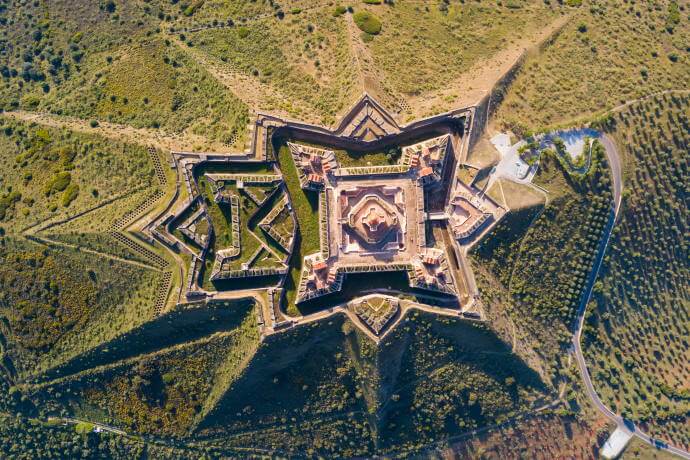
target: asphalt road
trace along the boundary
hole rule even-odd
[[[611,138],[604,134],[599,139],[605,149],[612,175],[614,199],[614,205],[606,229],[606,237],[602,239],[594,266],[587,282],[586,289],[577,313],[576,326],[572,340],[575,355],[587,393],[595,407],[606,417],[613,422],[622,430],[638,438],[654,447],[690,460],[690,452],[675,447],[664,441],[652,437],[638,429],[631,421],[627,421],[609,409],[600,399],[593,385],[583,354],[581,344],[581,338],[587,304],[591,298],[593,286],[598,276],[604,256],[606,252],[612,231],[620,211],[622,187],[622,172],[619,153],[615,144]]]

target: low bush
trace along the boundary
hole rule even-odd
[[[79,187],[77,184],[71,183],[64,191],[61,198],[61,203],[63,207],[67,207],[75,200],[78,195],[79,191]]]
[[[371,13],[367,11],[359,11],[354,14],[353,18],[355,22],[359,29],[368,34],[375,35],[380,33],[382,27],[382,23],[376,16]]]
[[[44,188],[44,192],[47,196],[53,193],[65,190],[71,182],[71,174],[65,170],[54,175],[46,184]]]

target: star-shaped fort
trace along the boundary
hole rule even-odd
[[[261,113],[250,127],[251,140],[244,153],[228,155],[199,152],[172,152],[172,168],[177,170],[178,180],[176,196],[143,230],[152,243],[165,245],[178,260],[185,283],[177,294],[179,304],[252,296],[259,301],[258,321],[264,336],[335,314],[345,314],[377,342],[412,308],[481,320],[482,311],[470,266],[466,259],[467,250],[492,228],[507,211],[483,193],[462,180],[459,173],[472,139],[477,107],[464,108],[403,125],[367,94],[363,96],[335,127],[314,126]]]

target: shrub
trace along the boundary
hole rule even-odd
[[[355,22],[359,29],[368,34],[375,35],[380,33],[382,26],[381,22],[376,16],[371,13],[367,11],[359,11],[354,14],[353,18]]]
[[[95,128],[99,126],[99,122],[96,120],[91,120],[90,122],[90,126],[93,128]]]
[[[586,24],[584,23],[580,23],[577,28],[580,33],[584,33],[587,32],[588,28]]]
[[[347,12],[347,8],[345,6],[339,5],[338,7],[337,5],[333,13],[334,18],[335,17],[338,17],[346,13]]]
[[[77,184],[71,183],[64,191],[61,198],[61,203],[63,207],[68,207],[71,203],[77,197],[79,192],[79,188]]]
[[[65,170],[54,175],[46,184],[44,188],[44,194],[49,195],[54,192],[61,191],[65,190],[71,182],[71,174]]]
[[[86,422],[80,422],[75,425],[75,431],[80,434],[86,434],[92,432],[94,429],[94,425],[90,423]]]
[[[239,27],[238,30],[238,36],[243,39],[247,37],[248,36],[250,32],[248,28],[246,27]]]

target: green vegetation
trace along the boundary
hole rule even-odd
[[[568,172],[567,164],[560,161],[558,156],[547,152],[542,156],[536,182],[549,191],[549,202],[544,208],[530,207],[508,214],[506,221],[500,224],[477,246],[472,255],[480,289],[493,315],[501,316],[507,314],[519,327],[532,336],[530,343],[539,349],[550,367],[551,377],[556,378],[560,369],[558,350],[570,341],[570,327],[610,213],[612,200],[609,173],[601,144],[594,145],[592,163],[588,172],[584,175]]]
[[[340,167],[351,167],[370,166],[389,165],[398,163],[402,153],[402,146],[394,145],[383,146],[379,149],[371,151],[344,149],[337,148],[327,145],[321,145],[304,142],[296,142],[300,144],[309,145],[318,148],[332,150]]]
[[[75,184],[69,184],[64,191],[61,197],[61,203],[63,207],[67,207],[76,199],[79,192],[79,186]]]
[[[301,187],[296,167],[286,143],[282,140],[276,140],[273,145],[274,151],[277,150],[277,157],[291,201],[298,225],[298,231],[292,255],[290,261],[290,271],[285,286],[287,293],[287,303],[288,313],[293,314],[297,313],[297,308],[295,304],[296,292],[300,277],[303,257],[320,251],[318,207],[319,196],[316,192],[304,191]]]
[[[0,157],[5,165],[0,185],[6,193],[0,202],[0,214],[3,218],[1,225],[9,231],[14,231],[35,223],[66,216],[97,207],[104,201],[138,189],[153,186],[153,168],[145,148],[120,142],[114,142],[99,136],[74,133],[51,128],[40,128],[0,117],[0,127],[4,132],[0,137]],[[127,211],[119,202],[119,206],[109,207],[98,222],[107,225]]]
[[[231,144],[239,137],[243,136],[248,119],[246,107],[230,92],[173,45],[167,45],[162,41],[157,39],[144,41],[128,49],[126,53],[117,54],[109,64],[100,56],[85,61],[86,78],[69,82],[67,87],[45,104],[45,109],[82,118],[94,117],[137,127],[162,128],[177,132],[185,130],[205,136],[211,140]],[[92,79],[96,81],[84,92],[84,84]],[[155,79],[140,77],[143,75],[156,75]]]
[[[188,342],[118,363],[98,371],[89,371],[67,379],[56,385],[41,389],[34,398],[48,398],[44,403],[48,408],[57,407],[56,402],[73,408],[78,416],[94,419],[142,432],[181,436],[187,433],[204,414],[208,406],[212,407],[217,399],[214,393],[224,393],[230,384],[231,376],[241,371],[246,360],[250,358],[258,344],[258,331],[254,312],[250,303],[226,309],[241,317],[233,320],[231,331],[218,333],[195,341],[193,336],[186,332]],[[57,394],[65,396],[54,401]]]
[[[435,5],[416,2],[396,2],[393,8],[376,8],[376,14],[385,26],[385,40],[374,40],[367,45],[373,57],[373,66],[382,73],[393,92],[407,97],[448,88],[449,83],[457,79],[475,64],[481,65],[482,60],[490,57],[513,40],[526,37],[527,32],[541,29],[560,14],[560,9],[540,1],[529,0],[521,3],[521,9],[513,9],[506,6],[491,5],[474,2],[434,2],[448,7],[445,12]],[[436,108],[435,113],[451,109],[451,105]]]
[[[0,419],[0,455],[6,458],[30,459],[43,458],[64,458],[66,454],[76,458],[107,458],[115,460],[129,460],[133,458],[140,458],[146,455],[157,458],[178,458],[197,457],[202,455],[201,451],[195,451],[190,448],[183,449],[158,445],[154,443],[147,443],[138,438],[121,436],[107,433],[85,433],[75,436],[75,427],[71,425],[64,426],[60,423],[53,423],[22,417],[10,417],[2,415]]]
[[[49,366],[54,366],[75,355],[148,319],[153,313],[153,301],[158,273],[111,260],[105,262],[101,258],[68,249],[48,249],[13,238],[6,237],[0,240],[0,282],[4,287],[0,303],[0,319],[7,327],[6,353],[19,375],[25,376],[39,372]],[[104,291],[100,289],[103,284],[110,287]]]
[[[224,269],[231,270],[240,269],[260,247],[262,241],[271,248],[276,246],[269,237],[258,229],[258,224],[278,201],[278,197],[271,194],[277,189],[273,184],[261,185],[252,185],[250,193],[262,190],[255,194],[256,198],[263,199],[262,205],[258,206],[250,195],[243,189],[239,189],[234,181],[223,181],[223,196],[237,196],[239,205],[239,242],[233,240],[232,221],[232,206],[228,203],[216,202],[214,188],[211,182],[203,175],[207,173],[237,173],[244,172],[252,174],[263,174],[273,172],[268,164],[252,165],[236,165],[228,166],[203,165],[195,169],[195,175],[208,210],[213,232],[210,249],[207,254],[203,276],[205,288],[214,288],[213,283],[210,279],[216,253],[220,250],[227,249],[238,243],[240,254],[224,265]],[[280,266],[280,261],[267,250],[261,260],[264,267],[275,267]],[[177,237],[192,244],[179,230],[174,230]],[[194,211],[191,209],[180,218],[178,223],[182,223]]]
[[[259,304],[251,298],[203,301],[182,305],[185,272],[172,265],[173,255],[147,244],[136,217],[167,214],[175,174],[162,156],[163,175],[149,148],[242,152],[252,113],[277,111],[292,118],[332,126],[365,89],[397,112],[401,122],[449,109],[461,98],[479,93],[474,77],[514,58],[531,36],[561,17],[565,27],[522,65],[490,123],[524,133],[588,119],[615,139],[624,156],[625,190],[623,204],[586,319],[583,343],[593,380],[604,402],[657,437],[690,447],[687,201],[690,96],[675,92],[638,101],[609,113],[604,110],[658,92],[686,88],[690,71],[688,2],[661,0],[655,3],[530,0],[407,2],[364,0],[348,5],[330,1],[104,0],[0,1],[0,339],[0,458],[91,458],[404,457],[433,455],[426,450],[447,447],[460,457],[593,458],[610,428],[592,417],[569,354],[572,320],[610,215],[610,174],[600,145],[595,143],[591,165],[584,155],[571,161],[560,146],[542,154],[536,184],[548,190],[547,197],[505,180],[486,192],[512,209],[470,255],[488,324],[411,311],[379,345],[340,315],[259,338]],[[287,310],[294,315],[310,313],[382,286],[400,290],[402,299],[422,300],[402,272],[347,276],[341,293],[294,306],[303,256],[319,251],[318,194],[302,190],[285,140],[276,140],[274,149],[299,227],[286,288]],[[227,266],[235,269],[255,254],[253,267],[275,267],[286,252],[257,225],[284,196],[273,186],[227,184],[226,191],[239,195],[241,254]],[[216,204],[207,179],[199,181],[214,229],[206,280],[216,251],[232,243],[229,208]],[[401,150],[384,146],[370,152],[335,150],[344,167],[395,164]],[[460,179],[484,185],[498,152],[479,143]],[[256,277],[203,286],[232,290],[278,285],[278,277]],[[291,214],[283,210],[270,225],[282,241],[295,231]],[[198,171],[268,173],[269,163]],[[98,423],[123,428],[132,436],[93,432]],[[625,456],[655,459],[657,453],[632,445]],[[554,400],[564,384],[563,404],[536,414],[532,411]],[[522,152],[527,162],[537,161],[537,148]],[[406,101],[431,101],[426,108],[408,107]],[[197,234],[212,235],[206,221],[196,227]],[[175,255],[189,267],[189,254]],[[492,56],[491,68],[477,68]]]
[[[86,434],[92,431],[93,431],[94,427],[95,427],[92,423],[84,422],[80,422],[75,425],[75,431],[79,434]]]
[[[339,112],[350,104],[354,98],[356,81],[352,77],[356,71],[349,48],[342,45],[348,41],[346,22],[317,10],[306,10],[297,15],[291,15],[289,21],[278,22],[273,18],[257,20],[237,28],[208,30],[194,33],[195,47],[207,54],[223,68],[240,72],[266,85],[274,95],[267,103],[265,110],[282,110],[301,120],[312,120],[327,124],[334,123]],[[248,35],[243,38],[246,33],[243,28],[248,29]]]
[[[621,150],[626,183],[620,218],[614,230],[599,280],[596,284],[584,333],[584,347],[594,382],[605,402],[631,420],[643,423],[652,436],[673,440],[677,445],[690,447],[690,431],[688,427],[690,400],[687,389],[690,373],[687,351],[690,306],[686,297],[689,272],[687,204],[687,181],[690,105],[690,96],[671,94],[634,104],[611,116],[607,128]]]
[[[355,22],[359,29],[368,34],[372,35],[376,35],[380,33],[382,26],[380,19],[370,12],[366,11],[358,11],[352,16]]]
[[[308,452],[312,455],[370,456],[395,451],[409,454],[423,448],[425,444],[486,424],[500,422],[527,408],[543,395],[543,386],[534,372],[512,356],[502,343],[486,328],[456,319],[439,318],[432,315],[412,313],[410,319],[378,347],[340,316],[273,336],[264,342],[242,376],[199,428],[209,446],[225,448],[260,443],[267,448],[279,449],[287,455]]]

